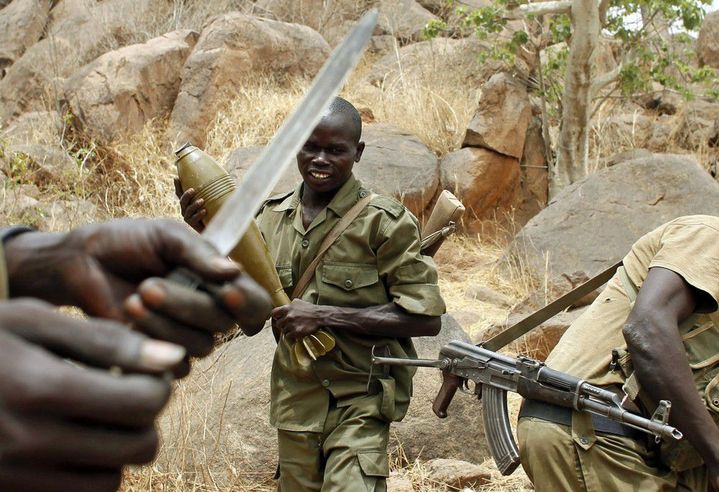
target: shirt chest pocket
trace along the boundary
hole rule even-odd
[[[385,287],[380,280],[376,265],[335,262],[327,262],[321,266],[319,273],[318,291],[319,295],[319,304],[349,307],[365,307],[389,302]]]

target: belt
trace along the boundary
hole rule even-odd
[[[536,400],[525,399],[520,410],[519,417],[532,417],[554,423],[571,427],[572,417],[572,409]],[[642,431],[627,426],[601,415],[591,414],[592,425],[596,433],[610,434],[627,437],[636,440],[641,440],[645,435]]]

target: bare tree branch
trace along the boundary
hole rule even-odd
[[[595,77],[590,89],[590,98],[592,99],[598,95],[599,91],[609,84],[617,80],[623,67],[621,64],[614,69],[609,72],[604,73]]]
[[[504,17],[510,19],[516,19],[521,18],[527,15],[536,15],[538,16],[552,14],[559,14],[568,13],[571,11],[572,1],[564,0],[560,0],[558,1],[553,1],[525,4],[521,5],[514,9],[504,12]]]

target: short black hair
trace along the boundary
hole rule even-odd
[[[330,105],[328,110],[329,114],[343,116],[348,122],[355,136],[355,142],[359,142],[361,138],[362,128],[362,122],[360,114],[356,108],[348,101],[341,97],[336,97]]]

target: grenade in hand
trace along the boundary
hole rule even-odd
[[[207,212],[204,222],[208,223],[235,189],[235,183],[223,167],[207,154],[188,142],[176,151],[176,165],[180,182],[183,190],[194,188],[197,192],[197,198],[203,198]],[[245,234],[229,255],[234,260],[241,264],[247,273],[270,294],[274,307],[289,304],[290,300],[282,286],[272,258],[254,219]],[[335,345],[334,339],[326,332],[320,330],[314,334],[303,338],[296,343],[292,350],[300,366],[308,366],[312,360],[330,351]]]

